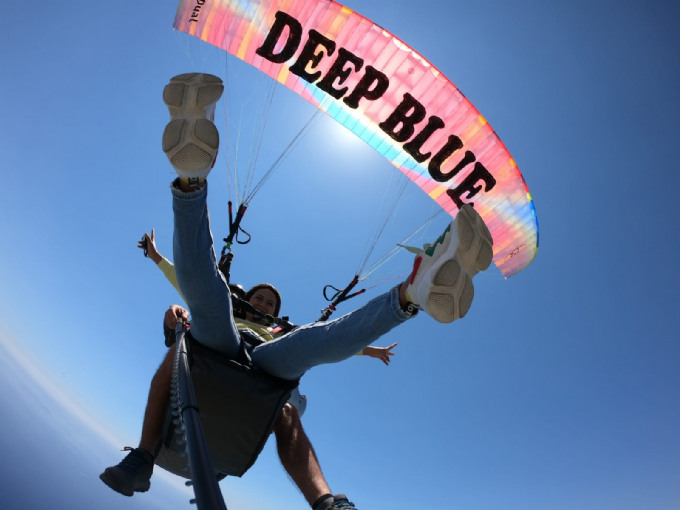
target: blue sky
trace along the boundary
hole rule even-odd
[[[476,299],[466,319],[446,326],[422,316],[394,331],[379,344],[399,343],[391,367],[361,357],[310,371],[300,385],[310,402],[303,420],[333,491],[347,493],[359,508],[542,509],[674,510],[680,500],[680,357],[678,307],[678,175],[678,6],[671,2],[502,2],[370,1],[345,3],[401,38],[450,78],[489,121],[519,163],[535,201],[541,228],[541,249],[532,266],[506,282],[494,268],[476,279]],[[1,172],[6,189],[0,202],[0,302],[3,350],[22,353],[29,361],[11,374],[26,383],[4,384],[16,405],[4,408],[13,424],[6,445],[44,441],[76,448],[39,448],[43,466],[69,454],[66,471],[84,465],[80,484],[60,484],[52,469],[42,473],[57,501],[66,494],[86,503],[105,497],[98,471],[120,459],[119,448],[137,443],[148,385],[164,351],[160,330],[163,311],[179,299],[155,267],[134,246],[144,232],[156,227],[160,251],[171,258],[172,217],[168,185],[174,174],[159,146],[168,115],[160,93],[170,76],[189,71],[225,72],[223,56],[172,31],[173,2],[58,2],[34,1],[30,14],[19,2],[4,6],[0,90],[4,98]],[[371,231],[383,188],[393,189],[396,171],[387,161],[323,117],[252,202],[244,224],[254,241],[237,249],[232,276],[246,287],[267,280],[283,292],[283,313],[299,324],[316,319],[323,304],[323,285],[343,286],[353,275]],[[248,475],[221,483],[231,509],[307,507],[278,464],[272,441]],[[266,162],[313,113],[311,106],[279,87],[260,158]],[[382,253],[435,211],[418,189],[409,188],[377,250]],[[225,236],[229,187],[223,160],[211,175],[210,204],[215,238]],[[175,489],[156,478],[139,509],[164,504]],[[342,306],[346,312],[389,288],[383,285]],[[436,237],[446,222],[438,221],[417,242]],[[47,418],[61,409],[66,425],[56,429]],[[404,253],[390,263],[396,273],[411,261]],[[35,480],[18,482],[16,491],[35,491]],[[246,109],[250,97],[243,91],[236,98]],[[182,495],[173,497],[178,509],[188,507]],[[250,72],[236,73],[237,88]]]

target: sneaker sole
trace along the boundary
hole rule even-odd
[[[180,177],[187,179],[197,178],[201,179],[207,176],[215,163],[219,146],[219,133],[213,122],[215,105],[222,95],[224,86],[220,78],[212,75],[199,73],[188,73],[173,77],[163,91],[163,99],[170,112],[171,118],[164,131],[162,142],[163,150]]]
[[[444,244],[448,246],[446,252],[439,257],[442,261],[440,267],[434,271],[429,287],[430,292],[427,298],[428,314],[440,322],[449,323],[465,316],[468,312],[474,298],[474,287],[472,280],[475,274],[488,268],[493,258],[493,239],[488,229],[479,215],[471,206],[463,206],[455,220],[459,244],[451,243],[451,232],[447,233]],[[424,280],[423,285],[428,285]]]

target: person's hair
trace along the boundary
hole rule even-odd
[[[274,293],[276,299],[276,303],[274,313],[275,316],[278,317],[281,307],[281,296],[278,290],[272,285],[268,283],[262,283],[254,286],[246,293],[244,300],[249,302],[252,297],[258,290],[265,289],[269,290]]]

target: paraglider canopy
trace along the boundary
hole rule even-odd
[[[486,120],[454,85],[428,61],[383,28],[340,4],[327,0],[249,0],[181,0],[173,27],[225,50],[257,68],[319,108],[358,136],[389,160],[453,217],[464,203],[474,204],[494,237],[494,261],[506,278],[530,265],[538,250],[538,223],[530,193],[514,160]]]

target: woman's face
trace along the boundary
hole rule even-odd
[[[264,288],[257,290],[252,296],[249,301],[255,309],[269,315],[274,315],[277,301],[276,296],[271,290]]]

